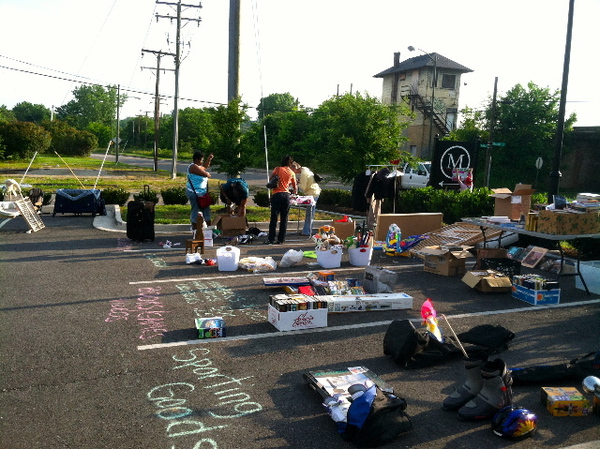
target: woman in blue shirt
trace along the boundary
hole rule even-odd
[[[210,207],[207,207],[201,210],[199,208],[197,198],[207,193],[208,189],[208,180],[211,176],[207,170],[213,158],[213,153],[208,156],[205,163],[203,153],[197,150],[193,155],[193,161],[189,166],[187,171],[188,177],[186,193],[191,205],[191,212],[190,219],[193,231],[197,230],[197,216],[201,212],[205,222],[209,225],[211,224]]]

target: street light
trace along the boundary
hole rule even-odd
[[[429,136],[428,151],[431,152],[431,156],[433,156],[432,145],[433,137],[434,115],[435,89],[437,82],[437,54],[433,52],[433,58],[430,53],[428,53],[421,49],[410,46],[409,45],[408,50],[412,52],[416,50],[420,51],[427,56],[433,61],[434,65],[432,85],[431,106],[430,113]]]

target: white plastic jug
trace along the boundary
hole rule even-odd
[[[236,271],[238,268],[240,256],[240,249],[234,246],[226,246],[219,248],[216,252],[217,258],[217,262],[219,271]]]

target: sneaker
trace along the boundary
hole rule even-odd
[[[275,244],[282,244],[285,242],[281,241],[278,240],[273,243]]]
[[[266,245],[270,245],[274,244],[274,242],[269,240],[265,240],[264,243]]]

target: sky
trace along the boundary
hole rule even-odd
[[[255,109],[262,97],[275,93],[291,93],[303,106],[315,108],[337,93],[361,92],[381,99],[383,79],[372,76],[392,66],[395,51],[403,61],[420,53],[406,50],[410,45],[429,53],[436,52],[474,71],[462,76],[459,107],[482,108],[489,103],[497,76],[499,98],[518,83],[526,87],[529,82],[556,91],[562,87],[569,4],[569,0],[430,0],[421,2],[402,0],[241,0],[240,93],[244,102]],[[176,17],[175,1],[129,0],[0,0],[0,104],[10,108],[23,101],[57,108],[73,99],[71,92],[83,82],[118,86],[130,97],[120,111],[120,118],[138,115],[153,115],[157,57],[151,53],[142,53],[142,49],[175,53],[176,20],[156,19],[155,15]],[[182,53],[179,82],[179,108],[216,106],[228,102],[229,0],[184,0],[183,5],[201,5],[201,8],[182,7],[182,17],[201,21],[185,21],[181,31]],[[600,126],[600,91],[597,87],[600,0],[575,0],[566,113],[577,113],[576,126]],[[160,77],[161,113],[173,111],[175,84],[173,57],[163,56]]]

